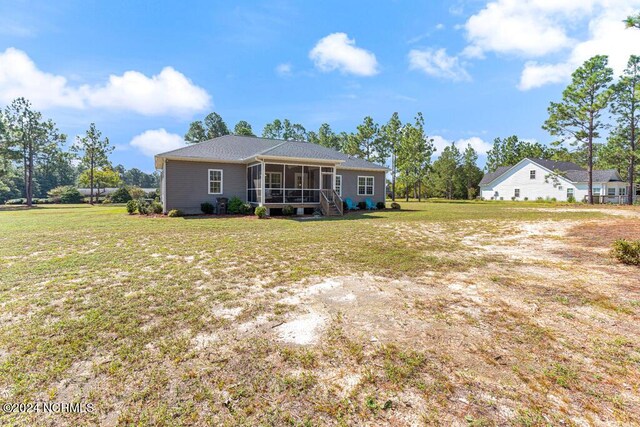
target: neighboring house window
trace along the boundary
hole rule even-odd
[[[623,187],[619,188],[619,195],[622,196],[626,196],[627,194],[627,189],[626,187]]]
[[[337,195],[342,196],[342,175],[336,175],[335,178],[335,191],[339,194]]]
[[[573,197],[574,195],[574,189],[572,188],[567,188],[567,198]]]
[[[219,169],[209,169],[208,172],[209,194],[223,194],[223,170]]]
[[[520,196],[520,189],[515,189],[514,192],[514,197],[519,198]]]
[[[531,179],[535,180],[536,178],[536,170],[530,170],[530,179]]]
[[[358,195],[374,195],[374,176],[358,176]]]
[[[601,188],[599,187],[593,187],[592,190],[592,194],[598,196],[600,196],[601,192]]]
[[[282,172],[266,172],[265,175],[265,188],[271,188],[269,189],[278,188],[282,188]]]
[[[608,188],[607,191],[607,195],[610,196],[615,196],[616,194],[616,189],[615,187],[613,188]]]

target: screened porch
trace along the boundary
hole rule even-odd
[[[287,205],[300,206],[312,206],[321,205],[322,191],[333,193],[336,186],[335,166],[328,166],[260,162],[247,166],[247,201],[251,204],[281,206]]]

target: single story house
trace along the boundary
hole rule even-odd
[[[186,213],[199,213],[201,203],[208,202],[215,204],[219,198],[237,197],[255,206],[264,206],[268,209],[279,209],[289,204],[301,213],[306,209],[321,209],[325,215],[342,214],[342,200],[349,197],[355,203],[370,199],[375,203],[385,201],[386,167],[342,153],[336,150],[308,142],[292,141],[233,135],[227,135],[156,155],[155,166],[161,170],[161,195],[164,212],[178,208]]]
[[[567,201],[571,196],[577,201],[585,201],[588,196],[588,171],[572,162],[559,162],[550,160],[525,158],[515,165],[498,167],[494,172],[485,174],[480,183],[481,197],[487,200],[523,200],[550,199],[554,198],[559,201]],[[616,170],[593,170],[593,195],[595,203],[626,203],[628,191],[627,184]],[[634,197],[640,197],[640,185],[634,189]]]

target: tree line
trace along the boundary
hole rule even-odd
[[[108,157],[114,148],[92,122],[84,135],[76,137],[73,143],[65,150],[68,137],[59,131],[56,124],[50,119],[44,118],[41,112],[35,110],[26,98],[17,98],[0,111],[0,203],[13,198],[25,198],[27,205],[31,206],[34,198],[43,198],[55,188],[65,186],[81,186],[90,188],[90,203],[96,201],[100,189],[125,185],[156,188],[158,183],[158,174],[147,174],[136,168],[127,170],[121,165],[113,166]]]

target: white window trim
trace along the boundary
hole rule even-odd
[[[342,175],[335,175],[335,184],[334,189],[339,186],[338,185],[337,183],[339,178],[340,183],[339,187],[339,191],[337,191],[338,194],[341,198],[342,196],[342,183],[343,183],[342,179]]]
[[[221,169],[208,169],[208,194],[213,195],[219,195],[223,194],[223,170]],[[211,172],[220,172],[220,192],[211,192],[211,183],[216,181],[211,179]]]
[[[514,196],[515,198],[519,198],[520,196],[520,189],[518,188],[516,189],[514,189]]]
[[[374,176],[358,176],[357,179],[357,195],[360,196],[374,196],[375,194],[375,180]],[[372,178],[372,183],[371,187],[372,189],[372,193],[367,195],[366,190],[368,186],[366,183],[368,178]],[[365,179],[365,183],[364,187],[365,191],[364,193],[360,193],[360,187],[359,183],[361,177]]]
[[[627,196],[627,187],[619,187],[619,195],[622,196]]]
[[[266,171],[265,173],[265,188],[270,189],[281,189],[284,187],[283,182],[283,173],[280,171]],[[280,178],[280,186],[278,187],[272,187],[273,182],[272,181],[272,176],[273,176],[277,174]],[[267,183],[270,187],[266,187]],[[268,180],[267,178],[268,175]]]

